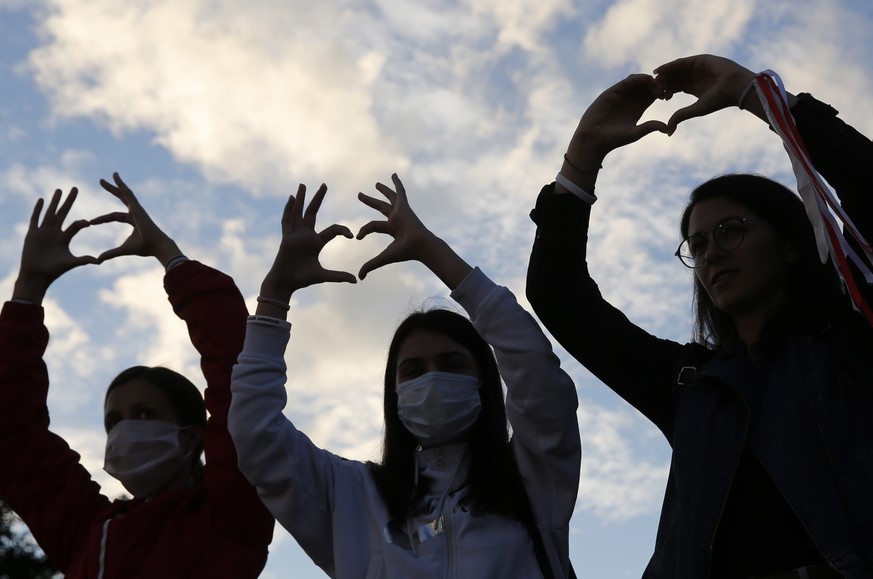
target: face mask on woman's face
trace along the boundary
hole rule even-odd
[[[104,470],[122,483],[125,488],[136,498],[143,498],[152,495],[173,478],[181,469],[190,467],[191,452],[185,453],[179,442],[179,432],[185,428],[173,423],[155,420],[136,420],[131,419],[118,422],[108,434],[105,456]]]
[[[411,380],[399,383],[396,388],[398,399],[398,414],[401,421],[423,447],[431,447],[453,442],[463,437],[472,427],[481,412],[481,402],[478,390],[479,379],[473,376],[443,372],[430,372]]]

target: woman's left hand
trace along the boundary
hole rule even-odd
[[[681,122],[693,118],[700,117],[725,108],[737,106],[740,98],[755,76],[753,72],[726,58],[705,54],[681,58],[659,66],[655,71],[655,79],[664,97],[668,99],[678,91],[697,97],[695,102],[676,111],[667,123],[671,134]],[[752,94],[747,99],[749,105],[756,104],[757,94]]]
[[[380,233],[390,235],[393,239],[389,245],[375,257],[364,263],[359,272],[359,277],[363,280],[369,272],[389,264],[407,261],[419,261],[430,269],[452,290],[460,283],[471,269],[445,242],[430,231],[415,214],[409,205],[405,189],[397,174],[392,174],[393,189],[381,183],[376,184],[375,188],[385,196],[387,202],[362,193],[358,195],[359,200],[366,205],[380,212],[387,219],[371,221],[362,226],[357,235],[359,240],[372,233]]]
[[[133,230],[127,239],[119,246],[103,252],[98,258],[101,263],[116,257],[130,255],[156,257],[165,267],[169,260],[176,256],[181,255],[181,251],[175,241],[168,236],[152,219],[131,190],[116,171],[113,175],[114,184],[102,179],[99,183],[104,189],[122,202],[127,207],[127,212],[115,212],[103,215],[91,220],[92,225],[112,222],[125,223],[132,226]]]

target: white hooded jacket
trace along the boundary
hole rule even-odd
[[[369,468],[361,462],[349,461],[317,447],[284,416],[286,369],[283,356],[290,334],[290,323],[251,315],[243,350],[233,373],[229,428],[237,449],[241,469],[277,520],[287,529],[317,565],[333,578],[425,577],[466,578],[542,578],[528,529],[518,521],[497,513],[474,517],[463,502],[467,489],[456,486],[465,478],[468,460],[464,443],[418,451],[419,485],[426,485],[426,494],[412,511],[420,514],[410,521],[392,522]],[[569,568],[568,529],[578,490],[581,448],[576,411],[578,401],[574,383],[562,369],[539,325],[517,302],[510,290],[496,285],[476,268],[451,295],[467,311],[476,329],[494,349],[501,375],[507,387],[506,412],[513,431],[511,444],[554,577],[567,577]]]

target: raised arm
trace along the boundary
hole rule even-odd
[[[205,404],[210,416],[202,439],[205,457],[204,483],[215,496],[217,517],[220,512],[225,524],[216,526],[215,532],[224,531],[239,535],[243,540],[266,547],[271,537],[273,520],[258,498],[256,492],[239,470],[236,450],[227,428],[227,417],[230,405],[230,383],[231,373],[243,343],[247,313],[244,299],[230,277],[198,262],[188,260],[182,253],[177,243],[157,225],[125,182],[115,172],[112,184],[105,180],[99,181],[103,188],[124,204],[127,212],[114,212],[93,219],[92,223],[120,222],[131,225],[132,232],[121,245],[100,254],[100,261],[131,255],[156,258],[167,270],[164,283],[173,311],[186,323],[192,344],[201,356],[201,368],[206,379]]]
[[[600,164],[607,154],[616,148],[630,144],[655,131],[666,132],[668,126],[658,120],[637,125],[641,116],[660,94],[657,84],[650,75],[630,75],[601,93],[583,114],[569,144],[561,174],[584,193],[570,192],[558,183],[543,187],[531,216],[538,226],[527,278],[527,296],[539,318],[564,348],[600,379],[667,432],[672,415],[671,388],[674,383],[673,369],[681,354],[681,345],[655,338],[629,321],[625,315],[604,300],[587,267],[587,234],[595,183]]]
[[[282,216],[282,240],[272,266],[262,282],[256,315],[249,318],[243,348],[233,372],[231,388],[233,393],[229,418],[229,429],[239,451],[239,465],[273,515],[295,538],[316,564],[332,575],[333,563],[333,495],[339,471],[350,464],[315,446],[282,412],[287,402],[284,351],[289,339],[290,324],[285,319],[290,308],[288,301],[293,293],[308,286],[328,282],[356,282],[352,273],[328,270],[320,264],[318,256],[325,245],[338,236],[349,238],[353,236],[346,226],[334,224],[320,232],[315,231],[316,216],[327,190],[322,184],[305,210],[306,188],[301,184],[296,195],[289,198]]]
[[[77,191],[74,187],[64,201],[61,190],[56,191],[46,207],[42,198],[36,203],[24,241],[19,274],[13,290],[13,301],[6,303],[0,315],[0,496],[24,521],[53,564],[66,573],[70,564],[84,548],[91,523],[98,511],[110,504],[80,462],[80,457],[59,437],[49,431],[49,417],[46,401],[48,390],[48,376],[43,357],[49,339],[41,303],[50,284],[70,269],[98,261],[90,256],[75,257],[68,247],[76,233],[88,225],[88,221],[76,221],[64,230],[63,224],[76,198]]]

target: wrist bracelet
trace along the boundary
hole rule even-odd
[[[168,260],[165,266],[165,271],[168,272],[172,269],[181,264],[189,260],[184,254],[180,254],[173,257]]]
[[[589,205],[591,205],[598,199],[593,195],[572,182],[560,172],[556,176],[556,182],[573,194]]]
[[[34,304],[36,303],[31,300],[24,298],[17,298],[13,297],[9,302],[27,305],[36,305]]]
[[[744,110],[744,102],[747,98],[749,94],[755,87],[755,82],[754,80],[745,88],[740,97],[737,105],[740,110]]]
[[[274,299],[261,296],[258,296],[256,301],[259,303],[269,304],[277,307],[281,309],[286,312],[290,310],[290,304]]]

